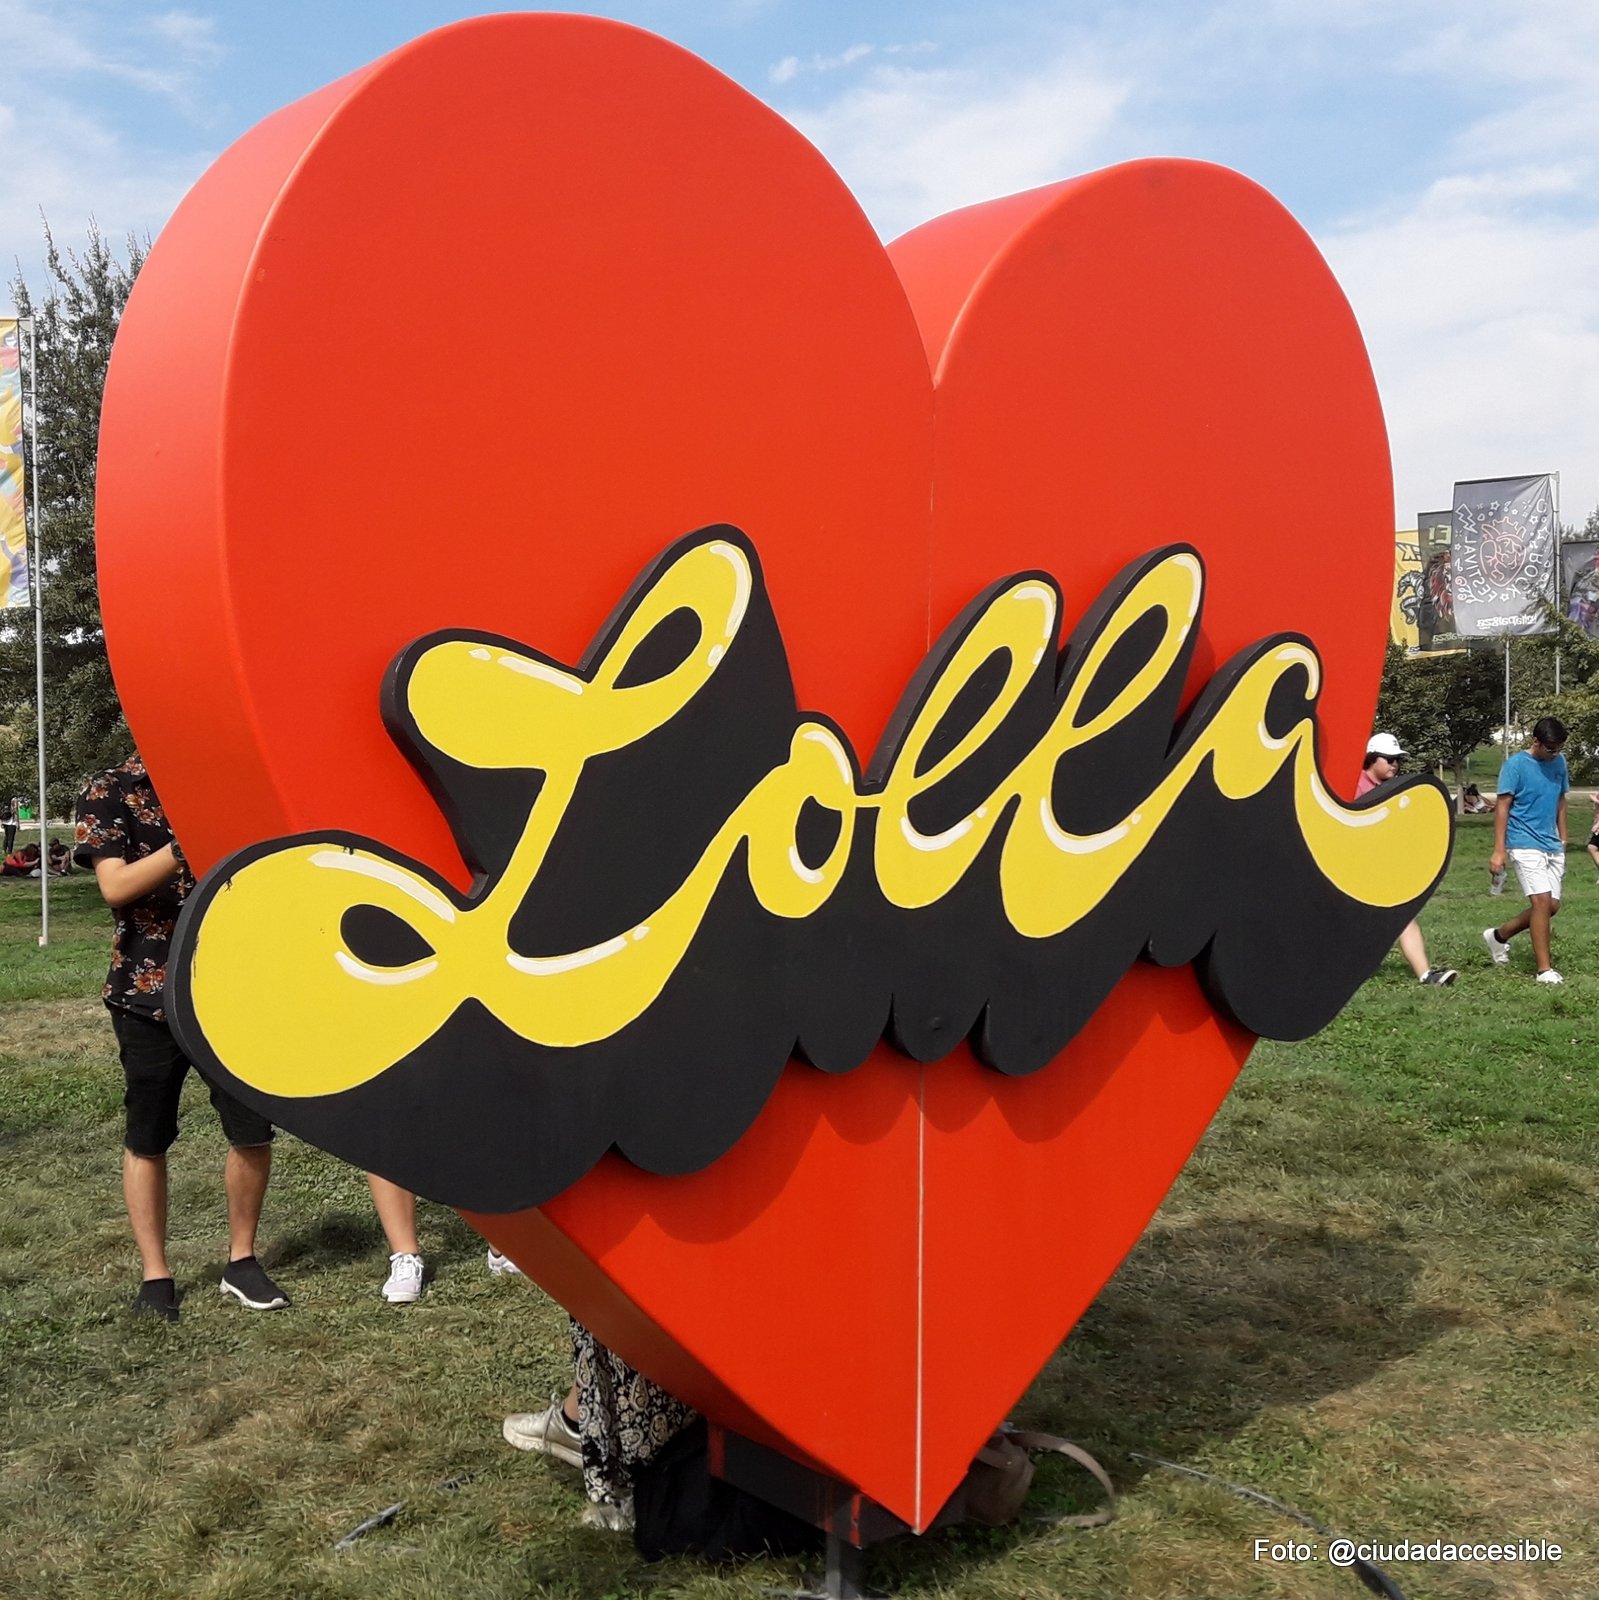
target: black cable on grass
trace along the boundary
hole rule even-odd
[[[405,1507],[406,1501],[401,1501],[388,1506],[362,1522],[337,1541],[334,1546],[335,1551],[349,1550],[365,1534],[391,1524]],[[475,1474],[469,1472],[442,1480],[433,1486],[435,1491],[453,1491],[471,1482]]]
[[[1328,1539],[1339,1537],[1332,1530],[1313,1519],[1265,1493],[1222,1479],[1212,1474],[1138,1451],[1128,1451],[1133,1458],[1219,1486],[1238,1496],[1271,1508]],[[1351,1560],[1349,1568],[1369,1591],[1388,1600],[1407,1600],[1402,1591],[1381,1569],[1357,1556]]]

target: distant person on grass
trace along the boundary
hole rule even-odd
[[[0,875],[16,877],[38,877],[41,871],[39,847],[35,844],[29,844],[6,856],[0,868]]]
[[[1494,874],[1504,870],[1507,853],[1529,908],[1500,927],[1484,929],[1482,936],[1492,961],[1499,966],[1509,961],[1508,941],[1525,929],[1530,932],[1539,983],[1554,985],[1564,982],[1551,960],[1551,922],[1559,911],[1566,850],[1566,797],[1570,780],[1562,750],[1568,730],[1557,717],[1543,717],[1535,725],[1528,747],[1511,755],[1501,769],[1497,787],[1494,848],[1489,868]]]
[[[1369,741],[1355,792],[1357,801],[1380,785],[1393,781],[1399,776],[1404,752],[1395,736],[1388,733],[1376,733]],[[1419,924],[1414,918],[1401,932],[1396,942],[1420,983],[1431,986],[1453,985],[1459,975],[1455,969],[1430,966]]]
[[[117,1039],[125,1078],[124,1198],[143,1267],[143,1281],[132,1310],[174,1321],[179,1317],[178,1297],[166,1255],[168,1183],[166,1153],[177,1135],[180,1094],[190,1065],[168,1027],[163,1004],[167,958],[180,905],[196,884],[139,756],[92,778],[79,796],[75,854],[78,863],[93,872],[114,921],[111,964],[103,994]],[[224,1171],[229,1227],[229,1257],[219,1287],[251,1309],[271,1310],[291,1303],[255,1259],[255,1237],[271,1165],[272,1124],[214,1084],[209,1093],[230,1146]]]
[[[1592,798],[1592,804],[1594,808],[1594,816],[1587,845],[1587,852],[1597,868],[1599,868],[1599,790],[1596,790]]]

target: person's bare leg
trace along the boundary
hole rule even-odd
[[[1588,853],[1596,868],[1599,869],[1599,847],[1591,843],[1586,848]]]
[[[1543,972],[1551,966],[1550,946],[1551,896],[1545,892],[1530,897],[1529,926],[1537,971]]]
[[[1530,906],[1514,918],[1494,929],[1496,935],[1501,942],[1507,942],[1519,933],[1527,930],[1531,924],[1532,913]]]
[[[229,1261],[236,1261],[255,1254],[256,1234],[270,1172],[272,1153],[271,1144],[247,1147],[229,1147],[224,1175],[229,1227]]]
[[[135,1242],[141,1256],[144,1281],[172,1277],[165,1253],[168,1209],[168,1186],[166,1156],[142,1157],[124,1148],[123,1179],[125,1201]]]
[[[385,1235],[390,1253],[420,1255],[416,1226],[416,1201],[413,1193],[375,1174],[367,1173],[374,1206]]]
[[[1424,976],[1430,968],[1422,935],[1417,922],[1413,919],[1401,932],[1398,938],[1399,948],[1418,979]]]
[[[562,1406],[563,1414],[575,1432],[579,1424],[579,1411],[578,1392],[575,1383],[569,1389]]]

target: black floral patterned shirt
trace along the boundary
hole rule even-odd
[[[174,836],[141,759],[137,755],[91,779],[78,798],[74,860],[88,869],[99,859],[140,860],[172,843]],[[112,911],[114,926],[111,965],[102,995],[106,1004],[156,1021],[164,1020],[163,998],[166,967],[171,939],[181,904],[196,882],[185,866],[179,876],[132,903]]]

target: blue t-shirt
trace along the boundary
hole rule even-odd
[[[1512,755],[1501,768],[1497,786],[1497,794],[1513,796],[1506,831],[1506,846],[1510,849],[1521,848],[1557,852],[1563,849],[1556,826],[1559,801],[1569,788],[1568,768],[1562,753],[1541,762],[1525,750]]]

